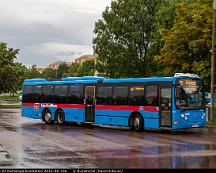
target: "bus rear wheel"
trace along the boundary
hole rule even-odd
[[[144,123],[142,117],[141,116],[137,114],[137,116],[136,114],[133,118],[133,128],[134,130],[139,132],[142,131],[143,131],[144,127]]]
[[[49,110],[45,110],[47,111],[44,111],[43,115],[45,123],[48,124],[52,124],[50,125],[54,124],[54,122],[51,118],[51,112]]]
[[[64,124],[65,118],[64,112],[62,110],[58,110],[60,111],[57,111],[56,116],[56,120],[58,125],[62,126]]]

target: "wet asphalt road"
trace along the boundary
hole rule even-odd
[[[41,120],[34,120],[21,117],[19,109],[0,109],[0,168],[216,168],[216,128],[193,129],[183,130],[177,132],[159,131],[146,131],[139,133],[131,131],[127,128],[89,127],[81,127],[77,125],[69,124],[62,127],[46,125]]]

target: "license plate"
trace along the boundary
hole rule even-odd
[[[200,127],[197,125],[192,125],[192,127]]]

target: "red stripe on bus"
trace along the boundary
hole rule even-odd
[[[140,106],[123,106],[109,105],[110,106],[106,105],[96,105],[95,108],[97,110],[125,110],[136,111],[140,111]]]
[[[159,107],[151,106],[142,106],[144,107],[144,111],[151,112],[159,112]]]
[[[140,111],[140,107],[141,108],[143,107],[144,111],[151,112],[159,112],[159,107],[152,106],[127,106],[111,105],[95,105],[95,109],[98,110],[123,110],[136,111]],[[83,104],[53,104],[39,103],[41,104],[35,103],[37,104],[33,103],[22,103],[22,106],[31,107],[36,107],[34,106],[41,107],[43,104],[48,106],[46,107],[52,107],[57,106],[57,108],[73,108],[84,109],[85,107],[85,105]],[[44,105],[43,107],[45,107]]]
[[[41,107],[50,107],[65,108],[75,108],[84,109],[85,107],[85,105],[81,104],[55,104],[41,103],[37,104],[39,103],[22,103],[22,106],[31,107],[36,107],[34,106]]]
[[[84,109],[85,107],[85,105],[81,104],[57,104],[57,107],[60,108],[75,108]]]
[[[34,105],[34,103],[22,103],[22,106],[33,107]]]

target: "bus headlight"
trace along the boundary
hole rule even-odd
[[[185,115],[183,114],[181,114],[181,116],[183,119]]]
[[[205,112],[204,114],[203,112],[202,119],[204,119],[206,115]]]

